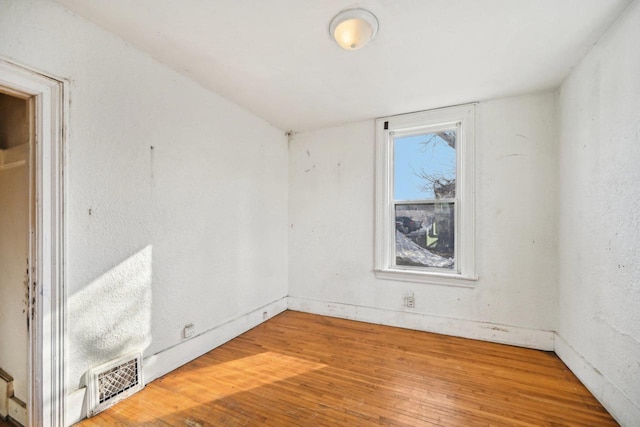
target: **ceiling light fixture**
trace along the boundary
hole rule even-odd
[[[330,34],[343,49],[350,50],[356,50],[363,47],[374,38],[378,30],[378,20],[371,12],[358,8],[345,10],[336,15],[332,20],[330,24]]]

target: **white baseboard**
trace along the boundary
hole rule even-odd
[[[161,376],[166,374],[251,329],[287,309],[287,297],[284,297],[248,313],[230,320],[177,345],[154,355],[143,359],[143,376],[146,384]]]
[[[288,308],[291,310],[391,326],[487,341],[549,351],[554,351],[554,331],[539,330],[482,322],[435,316],[409,312],[389,310],[338,303],[299,298],[289,296],[288,301]]]
[[[4,371],[0,369],[0,418],[5,418],[9,413],[8,405],[8,401],[9,397],[13,394],[13,378],[7,374],[6,377],[3,375]]]
[[[283,297],[250,312],[232,319],[176,345],[151,356],[145,357],[142,362],[144,383],[148,383],[174,370],[262,323],[287,309],[287,297]],[[86,387],[72,392],[67,395],[66,404],[65,422],[67,426],[78,422],[86,417]]]
[[[22,401],[15,397],[10,397],[8,400],[8,413],[9,417],[16,421],[21,425],[25,426],[28,425],[28,421],[27,408],[26,403],[22,402]]]
[[[287,309],[287,296],[230,320],[177,345],[152,356],[146,357],[142,361],[144,381],[148,383],[199,357],[215,348],[257,326],[261,323],[276,315],[281,313]]]
[[[85,418],[87,413],[86,404],[86,387],[83,387],[67,394],[65,404],[65,425],[69,426],[78,422]]]
[[[566,341],[559,335],[555,332],[555,351],[558,356],[576,376],[609,412],[621,426],[638,426],[640,422],[640,409],[617,387]]]

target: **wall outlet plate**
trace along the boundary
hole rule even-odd
[[[415,308],[415,299],[414,295],[409,295],[404,297],[404,303],[405,307],[410,308]]]
[[[184,326],[183,333],[183,338],[188,338],[192,337],[195,333],[195,328],[194,324],[188,324]]]

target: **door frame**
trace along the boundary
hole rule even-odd
[[[64,250],[65,246],[64,219],[64,150],[68,105],[68,85],[63,79],[55,78],[0,57],[0,85],[5,93],[22,98],[34,98],[33,104],[35,139],[31,146],[31,175],[35,181],[31,186],[35,191],[35,218],[30,222],[36,226],[31,231],[32,247],[29,258],[30,294],[29,363],[29,395],[27,405],[29,424],[47,427],[64,426],[66,389],[65,370],[65,313],[66,299],[64,281]]]

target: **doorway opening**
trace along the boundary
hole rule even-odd
[[[31,157],[33,140],[32,97],[24,99],[2,93],[0,88],[0,354],[0,417],[24,426],[28,425],[27,405],[29,393],[29,333],[31,318],[30,302],[32,299],[31,274],[33,219],[34,198]]]
[[[64,345],[65,303],[63,283],[63,181],[62,176],[64,128],[63,104],[65,86],[62,81],[0,58],[0,425],[7,419],[18,425],[64,426],[65,383],[64,378]]]

